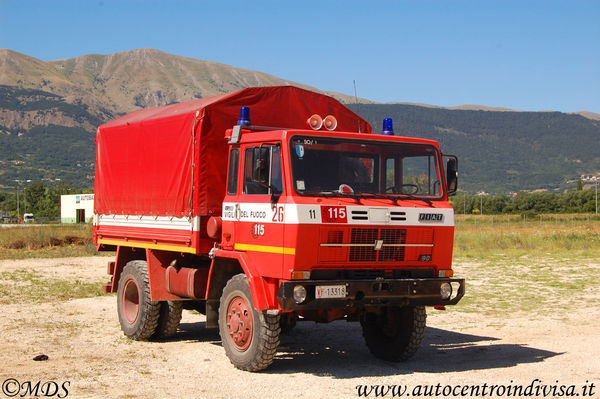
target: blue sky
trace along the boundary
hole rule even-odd
[[[445,106],[477,104],[527,110],[590,111],[600,113],[600,0],[542,1],[513,0],[445,1],[327,1],[209,1],[47,0],[0,0],[0,48],[8,48],[44,60],[68,58],[91,53],[105,54],[146,47],[194,58],[204,59],[264,72],[322,89],[352,94],[355,79],[359,96],[381,102],[418,102]]]

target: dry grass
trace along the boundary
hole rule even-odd
[[[90,256],[96,254],[95,247],[92,242],[92,226],[88,224],[60,225],[52,225],[4,227],[0,228],[0,259],[44,258],[74,256]]]
[[[549,214],[531,215],[525,214],[521,215],[515,214],[489,215],[485,215],[455,214],[456,225],[472,224],[476,225],[481,224],[487,225],[504,224],[512,225],[516,224],[539,223],[543,224],[550,223],[563,223],[594,222],[600,222],[600,217],[594,214],[584,213],[577,213],[573,214]]]
[[[567,217],[546,222],[492,223],[489,216],[486,223],[458,223],[456,228],[454,252],[454,267],[457,277],[464,277],[467,281],[467,294],[456,308],[463,311],[496,315],[519,313],[532,314],[539,312],[549,312],[558,318],[563,317],[573,308],[600,305],[600,300],[597,293],[600,288],[596,275],[600,269],[600,223],[572,220]]]
[[[91,282],[78,280],[49,278],[38,272],[29,270],[20,269],[10,272],[0,272],[0,304],[59,301],[64,301],[70,299],[90,297],[103,295],[100,282]]]
[[[559,254],[568,256],[581,255],[585,256],[600,255],[600,222],[572,221],[566,220],[562,222],[554,222],[514,223],[510,224],[500,223],[457,224],[455,235],[454,255],[458,257],[479,258],[495,255]]]

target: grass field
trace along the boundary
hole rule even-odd
[[[103,295],[100,282],[90,282],[86,281],[58,278],[49,278],[38,272],[22,269],[9,272],[0,272],[0,304],[59,301]]]
[[[521,221],[506,222],[497,220],[494,224],[491,217],[483,217],[477,222],[456,220],[454,255],[460,257],[479,257],[493,255],[518,255],[551,254],[572,256],[574,254],[591,255],[600,253],[600,222],[596,221],[573,220],[565,219],[556,221],[552,218],[542,222],[534,221],[525,222]]]
[[[520,313],[534,315],[538,312],[550,313],[559,319],[567,317],[569,310],[577,307],[596,306],[600,305],[597,293],[598,288],[597,275],[600,270],[600,223],[592,218],[589,222],[585,218],[566,215],[546,216],[541,222],[539,218],[526,221],[520,217],[485,216],[457,218],[454,251],[454,262],[455,276],[467,278],[467,294],[456,308],[462,311],[498,315]]]
[[[33,226],[23,225],[11,227],[0,227],[0,259],[48,258],[75,256],[90,256],[97,253],[91,239],[93,227],[89,224],[51,224],[47,225],[37,225]]]

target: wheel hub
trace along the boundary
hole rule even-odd
[[[246,299],[240,296],[235,296],[230,302],[227,309],[227,329],[229,337],[233,342],[236,349],[240,351],[245,351],[249,346],[252,339],[253,326],[252,319],[252,311]]]
[[[140,306],[139,303],[140,301],[139,288],[137,284],[134,279],[130,279],[126,281],[125,286],[122,297],[122,305],[123,313],[127,321],[132,324],[135,322],[138,316]]]

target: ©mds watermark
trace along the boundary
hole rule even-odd
[[[21,382],[14,378],[5,379],[2,385],[2,394],[8,397],[42,397],[49,398],[54,397],[62,399],[68,397],[71,383],[70,381],[59,382],[51,381],[27,381]]]

